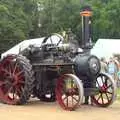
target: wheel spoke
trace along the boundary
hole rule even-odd
[[[109,103],[109,98],[107,94],[107,93],[105,93],[106,96]]]
[[[7,90],[5,94],[5,97],[8,97],[8,95],[11,91],[12,89],[13,91],[13,86],[8,89]]]
[[[107,87],[108,80],[107,76],[105,79],[105,84]]]
[[[74,103],[73,99],[73,95],[72,98],[72,107],[73,105],[73,101]]]
[[[25,80],[23,76],[22,75],[16,78],[17,79],[17,83],[25,83]]]
[[[18,63],[16,62],[14,67],[13,70],[13,75],[14,75],[17,69]]]
[[[101,76],[102,83],[104,84],[104,76]]]
[[[101,97],[101,93],[97,99],[98,102]]]
[[[20,80],[19,79],[18,84],[24,84],[26,82],[22,80]]]
[[[112,92],[106,91],[106,93],[113,94]]]
[[[110,88],[111,86],[112,88],[112,84],[109,85],[109,87],[108,85],[106,89]]]
[[[15,86],[15,92],[17,97],[19,97],[21,93],[21,92],[20,88],[21,90],[20,86]],[[21,87],[22,87],[22,86],[21,85]]]
[[[13,101],[15,98],[15,94],[16,92],[14,87],[13,91],[12,96]]]
[[[97,79],[96,84],[97,82],[99,89],[100,87],[100,85]]]
[[[24,70],[20,71],[17,73],[15,73],[17,83],[19,83],[24,84],[25,83],[23,73],[25,72],[23,71]]]
[[[14,67],[14,63],[11,61],[9,64],[9,71],[12,75],[13,73]]]
[[[102,104],[104,104],[103,94],[101,92],[101,96]]]
[[[4,81],[0,81],[0,88],[3,84],[4,85],[8,82]]]
[[[66,95],[63,99],[64,102],[67,98],[67,97]]]
[[[67,95],[66,104],[68,108],[69,105],[68,104],[69,100]]]
[[[20,72],[16,73],[16,76],[19,76],[23,74],[24,72],[22,69]]]
[[[18,95],[20,95],[22,91],[21,91],[19,87],[17,90]]]
[[[11,68],[13,68],[11,64],[11,62],[8,66],[8,70],[11,77],[13,69]]]
[[[9,71],[3,68],[2,67],[2,71],[6,73],[3,73],[9,75],[11,73]]]
[[[76,102],[80,101],[74,97],[73,98]]]

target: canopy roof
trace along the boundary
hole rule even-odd
[[[104,57],[108,59],[110,57],[114,55],[112,54],[120,54],[120,39],[98,39],[96,43],[91,51],[91,54],[95,55],[100,58],[103,57]]]
[[[41,37],[43,38],[37,38],[33,39],[25,40],[14,46],[12,48],[1,54],[1,58],[2,58],[10,54],[19,54],[19,52],[23,50],[29,46],[30,45],[35,45],[40,47],[41,45],[44,41],[45,37]],[[61,44],[63,42],[63,39],[61,35],[57,34],[53,34],[52,36],[47,39],[48,40],[44,42],[47,43],[51,43],[51,39],[52,39],[52,43],[57,44],[60,39],[62,40],[60,43]]]

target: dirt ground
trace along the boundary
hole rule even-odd
[[[7,105],[0,103],[0,120],[120,120],[120,102],[116,101],[110,106],[107,108],[102,108],[94,106],[88,105],[83,105],[75,111],[65,111],[56,103],[45,103],[41,102],[38,100],[33,100],[35,101],[30,101],[27,105],[19,106],[15,106]]]

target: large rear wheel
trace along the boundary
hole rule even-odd
[[[74,110],[82,103],[83,97],[83,87],[82,83],[79,78],[72,74],[65,74],[63,75],[58,79],[56,87],[56,97],[58,102],[63,109],[68,110]]]
[[[10,55],[6,57],[0,62],[0,98],[3,103],[10,104],[14,104],[12,105],[19,104],[25,104],[29,98],[32,92],[34,79],[32,69],[32,67],[28,60],[23,56],[21,55]]]

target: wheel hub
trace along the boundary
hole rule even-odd
[[[100,89],[101,94],[102,93],[106,93],[107,89],[107,87],[104,83],[103,85]]]
[[[67,90],[66,95],[69,96],[74,95],[76,92],[77,91],[73,88],[71,88]]]

